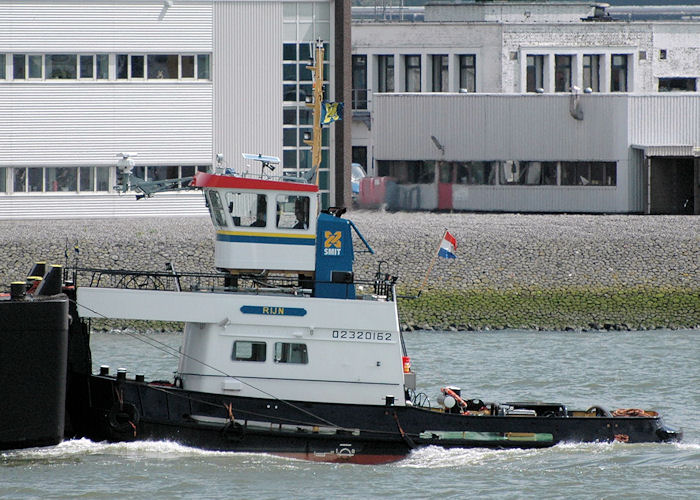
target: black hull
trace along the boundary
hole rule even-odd
[[[353,405],[278,401],[191,392],[168,385],[151,384],[96,375],[72,378],[75,390],[88,390],[83,408],[73,409],[91,416],[72,429],[73,436],[107,441],[170,440],[186,445],[210,450],[269,453],[312,460],[363,463],[383,463],[400,459],[416,448],[433,445],[448,448],[542,448],[565,442],[659,442],[680,439],[680,434],[664,426],[660,417],[471,416],[447,413],[414,407]]]

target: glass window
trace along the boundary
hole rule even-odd
[[[378,92],[394,92],[394,55],[380,55],[378,58]]]
[[[556,166],[556,162],[522,161],[506,161],[501,163],[500,180],[500,184],[535,185],[556,185],[557,173]]]
[[[109,54],[96,54],[96,75],[97,79],[109,79]]]
[[[275,342],[275,354],[274,361],[277,363],[308,364],[308,356],[306,344],[301,343],[297,343]]]
[[[228,210],[233,220],[234,226],[251,227],[265,227],[267,218],[267,199],[265,195],[252,193],[246,193],[226,192],[226,201]]]
[[[544,89],[544,55],[527,55],[526,80],[527,78],[526,87],[526,92],[536,92],[540,89]]]
[[[210,214],[213,222],[216,227],[228,227],[226,222],[220,197],[217,191],[212,190],[208,192],[209,206]]]
[[[4,54],[0,54],[0,79],[6,79],[6,55]]]
[[[297,44],[293,43],[283,43],[283,61],[297,61],[296,50]]]
[[[0,167],[0,193],[2,193],[6,192],[7,187],[6,182],[7,170],[9,169],[2,167]]]
[[[367,55],[352,55],[352,79],[353,101],[352,103],[353,109],[367,109]]]
[[[197,79],[209,80],[211,79],[210,70],[210,56],[207,54],[197,54]]]
[[[232,360],[237,361],[249,361],[264,362],[266,359],[266,343],[258,341],[234,341],[232,355]]]
[[[658,89],[659,92],[679,91],[688,91],[693,92],[697,90],[696,78],[691,78],[674,77],[670,78],[659,78]]]
[[[110,187],[109,177],[110,169],[105,167],[96,167],[96,191],[109,191]]]
[[[117,54],[116,59],[116,79],[128,79],[128,54]]]
[[[35,168],[31,167],[27,169],[28,171],[28,191],[34,192],[38,192],[43,191],[43,168],[37,167]]]
[[[292,102],[297,101],[297,92],[295,84],[283,84],[283,100],[288,102]]]
[[[283,110],[283,124],[292,125],[297,125],[297,107],[285,107]]]
[[[616,186],[616,162],[582,162],[561,162],[561,184],[573,186]]]
[[[628,92],[628,56],[623,54],[613,54],[611,60],[611,92]]]
[[[23,54],[13,54],[13,79],[17,80],[21,80],[26,79],[26,56]]]
[[[432,55],[432,92],[447,92],[449,87],[448,68],[448,55]]]
[[[457,163],[456,181],[458,184],[477,185],[495,185],[496,174],[495,176],[497,162],[479,161],[472,162]]]
[[[571,90],[572,82],[572,55],[555,55],[555,92],[567,92]]]
[[[49,54],[45,56],[46,74],[46,79],[77,79],[77,56],[73,54]]]
[[[141,79],[145,77],[145,56],[141,55],[130,55],[130,77],[134,79]]]
[[[79,60],[80,64],[79,68],[80,72],[79,78],[87,78],[92,79],[94,76],[94,56],[81,55]]]
[[[38,79],[42,78],[43,62],[43,55],[27,55],[28,65],[27,63],[28,71],[28,78],[33,79]]]
[[[297,128],[283,128],[283,146],[297,146],[297,132],[298,134]]]
[[[405,86],[406,92],[421,92],[421,57],[418,55],[407,55],[405,58]]]
[[[293,174],[296,175],[297,173],[296,169],[297,165],[297,160],[296,156],[297,150],[295,149],[285,149],[283,152],[283,163],[285,170],[289,169],[293,169]]]
[[[594,92],[599,92],[600,90],[599,78],[600,70],[600,55],[592,55],[588,54],[583,56],[582,67],[583,65],[583,86],[584,90],[589,88]]]
[[[79,167],[79,182],[78,191],[94,191],[94,173],[95,171],[94,167]]]
[[[48,192],[56,192],[77,191],[77,168],[73,167],[59,167],[55,168],[44,168],[45,180],[45,190]]]
[[[309,210],[310,200],[308,196],[285,195],[277,195],[277,227],[281,229],[308,229],[309,225]]]
[[[288,81],[296,81],[297,79],[296,68],[297,70],[297,63],[284,63],[283,66],[283,80]]]
[[[460,89],[464,89],[468,92],[476,92],[476,74],[475,63],[476,55],[459,55],[460,65]]]
[[[147,69],[148,79],[178,79],[178,62],[179,58],[177,55],[157,54],[152,54],[147,56]]]
[[[13,191],[16,192],[25,192],[27,189],[26,185],[27,177],[27,168],[14,168],[13,171],[14,176],[14,180]]]
[[[195,74],[195,57],[192,55],[182,55],[181,58],[181,78],[194,78]]]

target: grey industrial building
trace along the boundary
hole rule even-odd
[[[436,2],[427,5],[416,22],[417,9],[412,9],[410,22],[396,15],[356,20],[353,25],[353,160],[367,166],[371,176],[390,176],[399,183],[386,201],[390,208],[486,211],[700,214],[700,23],[696,17],[657,21],[640,21],[613,17],[604,5],[587,2],[479,2],[451,4]]]

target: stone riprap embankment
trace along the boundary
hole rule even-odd
[[[399,294],[408,296],[417,294],[445,227],[458,239],[457,260],[437,259],[420,298],[399,300],[402,328],[438,329],[529,328],[558,329],[618,329],[698,327],[700,323],[700,218],[689,216],[622,216],[395,213],[356,211],[349,215],[375,250],[375,255],[356,253],[356,276],[370,279],[383,259],[382,271],[399,276]],[[36,259],[64,265],[66,244],[73,264],[75,243],[80,247],[79,266],[163,271],[165,262],[173,262],[178,271],[213,271],[213,229],[208,217],[185,218],[149,218],[28,221],[5,221],[0,224],[0,289],[8,289],[10,282],[24,277]],[[355,249],[362,249],[357,239]]]

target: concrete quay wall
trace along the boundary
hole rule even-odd
[[[455,329],[459,330],[515,328],[575,330],[582,329],[700,328],[700,218],[691,216],[629,216],[395,213],[356,211],[348,214],[371,245],[376,254],[360,253],[363,244],[355,240],[357,278],[371,278],[382,260],[382,271],[398,276],[399,296],[412,296],[418,293],[445,228],[458,239],[457,260],[436,259],[419,299],[399,299],[400,321],[403,329]],[[213,229],[208,217],[177,218],[171,217],[32,221],[27,219],[0,223],[0,289],[8,289],[11,281],[23,278],[37,259],[64,265],[66,247],[71,265],[77,256],[79,266],[163,271],[165,262],[173,262],[178,271],[213,271]]]

